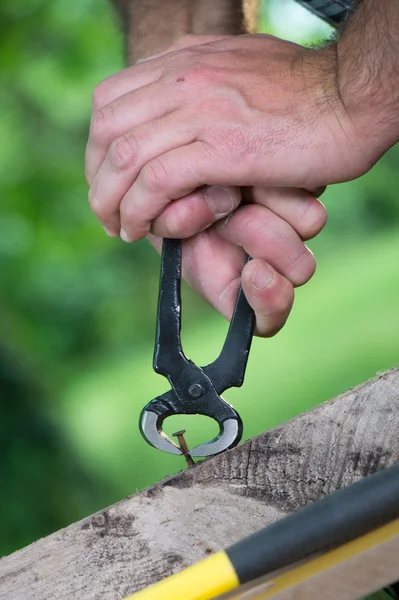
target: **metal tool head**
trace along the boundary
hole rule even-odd
[[[168,392],[154,399],[144,407],[140,417],[140,431],[147,442],[155,448],[176,455],[183,454],[181,448],[165,434],[162,427],[164,421],[168,416],[182,414],[197,414],[210,417],[218,423],[219,433],[215,438],[190,450],[189,455],[195,457],[211,456],[233,447],[238,444],[242,436],[243,427],[241,419],[236,410],[220,396],[228,388],[242,385],[253,333],[254,321],[254,314],[241,289],[238,295],[236,306],[222,351],[215,361],[204,367],[199,367],[186,357],[182,349],[180,336],[181,318],[180,280],[181,262],[181,240],[165,239],[163,243],[160,287],[154,359],[154,370],[168,379],[172,389]]]
[[[145,406],[141,413],[139,425],[141,433],[148,443],[159,450],[172,454],[179,455],[183,454],[181,449],[163,430],[163,423],[167,417],[176,414],[184,414],[180,411],[176,412],[175,407],[176,402],[169,403],[167,397],[173,398],[174,395],[172,391],[163,396],[156,398]],[[189,451],[190,456],[195,457],[205,457],[214,455],[226,450],[232,448],[238,444],[242,437],[243,427],[241,419],[239,415],[224,399],[220,398],[221,404],[217,404],[216,414],[208,414],[207,410],[205,415],[214,419],[218,423],[219,429],[219,434],[214,438],[207,442],[197,446]],[[204,414],[204,410],[199,406],[200,411],[191,414]],[[220,407],[223,407],[223,411],[220,411]]]

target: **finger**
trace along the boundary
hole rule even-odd
[[[259,335],[263,337],[274,335],[283,325],[289,314],[293,301],[293,288],[291,284],[264,262],[259,260],[253,260],[247,263],[247,256],[243,250],[223,240],[216,235],[214,230],[208,230],[192,238],[184,241],[182,266],[184,278],[194,290],[198,293],[227,319],[231,320],[235,306],[239,289],[242,281],[244,291],[250,304],[255,311],[256,321],[255,335]],[[264,281],[259,282],[260,273],[257,271],[258,280],[254,275],[254,271],[259,267],[269,268],[271,275],[270,280],[265,287]],[[148,239],[160,254],[162,247],[162,238],[149,234]]]
[[[295,286],[302,285],[311,278],[315,270],[315,260],[313,254],[304,244],[294,229],[284,220],[266,207],[258,205],[243,205],[229,218],[223,222],[216,224],[215,227],[221,237],[230,242],[244,248],[247,254],[254,258],[259,258],[268,263]]]
[[[246,264],[243,269],[241,279],[243,290],[249,303],[255,312],[256,320],[256,334],[261,337],[270,337],[274,335],[282,328],[286,321],[292,308],[294,299],[294,289],[292,284],[265,262],[259,259],[253,259]]]
[[[97,173],[94,177],[89,192],[89,202],[92,209],[102,224],[115,235],[119,235],[121,226],[119,212],[121,203],[123,204],[122,211],[126,210],[126,206],[131,194],[126,195],[139,174],[143,166],[149,163],[160,153],[166,152],[177,143],[191,143],[196,133],[192,127],[186,127],[172,114],[162,118],[149,122],[114,140],[111,145]],[[158,215],[160,211],[151,205],[146,205],[145,214],[149,221],[144,234],[148,231],[150,221]],[[132,230],[130,241],[144,237],[137,233],[137,227]],[[162,203],[163,210],[166,203]],[[125,229],[130,233],[130,228]],[[136,215],[132,215],[133,221]]]
[[[151,86],[146,86],[140,89],[120,97],[113,102],[93,112],[90,126],[89,137],[86,149],[85,165],[87,182],[91,183],[105,158],[112,142],[116,141],[118,145],[118,138],[139,127],[172,113],[178,102],[176,94],[172,96],[166,93],[156,99],[151,91]],[[168,131],[170,138],[173,134],[173,126]],[[192,128],[192,122],[187,125]]]
[[[327,212],[325,206],[311,194],[306,190],[295,188],[263,188],[257,187],[251,189],[251,201],[269,208],[272,211],[291,225],[303,240],[309,240],[319,233],[324,226],[327,220]]]
[[[157,64],[152,64],[150,69],[147,65],[142,65],[138,64],[133,66],[128,67],[102,81],[95,87],[92,98],[93,111],[106,106],[118,98],[132,91],[150,84],[157,80],[162,76],[163,70],[161,63]]]
[[[233,187],[205,186],[184,197],[171,202],[155,220],[151,223],[151,232],[161,237],[182,238],[186,238],[191,237],[209,227],[214,223],[230,214],[237,208],[240,203],[241,197],[240,188]]]
[[[142,168],[136,180],[124,197],[120,207],[122,228],[126,234],[126,241],[134,241],[143,237],[149,232],[151,222],[158,217],[167,205],[173,200],[186,196],[203,185],[217,185],[223,187],[240,186],[240,178],[241,174],[238,168],[232,172],[215,151],[209,151],[208,145],[201,141],[196,141],[188,145],[176,148],[164,154],[160,154]]]
[[[182,91],[180,87],[178,89],[173,85],[174,79],[160,90],[159,86],[154,86],[158,81],[163,73],[164,68],[155,69],[155,76],[152,68],[137,65],[137,72],[134,66],[120,73],[101,82],[94,92],[93,101],[93,112],[90,127],[89,138],[86,150],[86,177],[89,185],[99,168],[112,141],[135,127],[144,123],[151,119],[156,119],[176,109],[181,101]],[[225,37],[215,36],[209,36],[210,38],[221,39]],[[177,83],[185,79],[177,77]],[[193,121],[191,117],[188,124],[192,126]],[[162,61],[153,61],[157,63],[162,64]],[[151,74],[146,74],[145,69]],[[194,50],[199,48],[195,45]]]
[[[213,229],[208,229],[194,237],[184,240],[182,252],[182,275],[189,285],[221,314],[227,319],[231,319],[234,309],[240,283],[241,273],[248,257],[242,249],[220,238]],[[149,233],[147,238],[160,254],[162,247],[162,238]]]
[[[231,37],[232,36],[204,35],[188,35],[181,38],[174,44],[162,52],[143,59],[138,60],[135,65],[130,66],[111,76],[101,81],[94,89],[92,100],[92,105],[94,110],[104,107],[124,95],[141,87],[146,86],[158,80],[164,72],[165,68],[165,62],[156,60],[168,54],[174,54],[179,50],[190,47],[201,45]]]

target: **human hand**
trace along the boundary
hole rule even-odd
[[[227,317],[231,317],[241,277],[245,293],[256,314],[258,335],[272,335],[281,328],[289,314],[293,300],[293,287],[305,283],[313,274],[315,265],[313,256],[300,241],[315,236],[325,223],[326,215],[324,207],[307,192],[303,190],[250,188],[246,190],[247,201],[255,202],[262,206],[243,207],[225,224],[186,242],[183,255],[183,273],[190,285]],[[163,237],[189,237],[204,229],[236,208],[240,201],[240,190],[225,186],[225,197],[223,202],[220,188],[202,188],[168,205],[152,223],[152,231]],[[217,36],[187,36],[166,52],[195,43],[201,43]],[[268,286],[259,286],[259,277],[263,271],[264,276],[269,275]],[[153,244],[160,250],[162,239],[149,236]],[[208,203],[211,192],[216,193],[216,203]],[[246,266],[246,251],[255,259]]]
[[[94,95],[94,108],[86,160],[92,208],[106,228],[127,241],[138,240],[149,232],[151,224],[171,201],[189,195],[204,184],[223,186],[286,186],[312,189],[320,185],[352,178],[369,168],[371,160],[358,145],[355,128],[344,107],[337,88],[332,51],[314,51],[264,35],[230,37],[168,53],[129,68],[99,85]]]
[[[255,335],[268,338],[280,330],[288,318],[294,299],[294,287],[301,285],[310,279],[316,269],[313,255],[302,241],[309,239],[318,233],[325,223],[327,216],[324,206],[308,191],[285,188],[252,188],[244,191],[246,201],[234,213],[202,232],[184,241],[183,248],[183,276],[192,288],[229,320],[233,313],[240,282],[249,303],[255,311],[256,321]],[[169,205],[158,220],[159,236],[150,233],[147,238],[160,253],[162,245],[162,221],[168,221],[168,212],[180,223],[196,214],[194,210],[186,210],[187,205],[193,201],[177,200],[175,208]],[[230,193],[238,195],[239,189],[229,188]],[[247,264],[247,254],[254,258]]]

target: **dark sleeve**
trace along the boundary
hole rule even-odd
[[[297,0],[300,4],[333,26],[337,26],[344,20],[352,6],[353,2],[352,0]]]

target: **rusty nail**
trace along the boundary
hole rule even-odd
[[[184,436],[186,432],[186,430],[181,430],[171,434],[174,435],[172,436],[177,438],[179,446],[184,456],[186,461],[189,468],[194,467],[195,463],[192,458]]]

